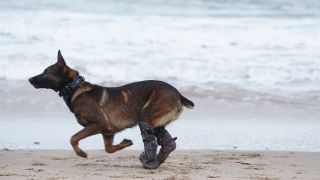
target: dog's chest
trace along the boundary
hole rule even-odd
[[[85,118],[78,117],[76,114],[75,118],[76,116],[77,121],[80,125],[84,127],[88,124],[89,124],[88,120]]]

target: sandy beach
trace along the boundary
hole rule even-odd
[[[219,151],[207,150],[191,151],[187,150],[183,151],[176,151],[158,170],[147,170],[143,169],[137,157],[141,151],[123,151],[113,154],[107,154],[103,151],[88,151],[89,159],[78,158],[72,151],[66,150],[0,150],[1,159],[0,164],[0,179],[48,179],[52,180],[65,179],[166,179],[170,180],[179,179],[248,179],[266,180],[287,179],[315,180],[320,179],[320,153],[261,151]]]

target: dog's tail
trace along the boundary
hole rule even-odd
[[[182,104],[187,107],[191,109],[194,107],[194,103],[190,100],[180,94],[180,99]]]

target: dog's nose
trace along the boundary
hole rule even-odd
[[[34,77],[30,77],[32,78],[29,78],[29,82],[32,83],[34,81]]]

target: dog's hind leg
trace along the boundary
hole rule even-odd
[[[175,140],[178,138],[172,138],[168,131],[163,127],[158,127],[154,129],[154,133],[157,138],[157,142],[161,147],[161,148],[157,156],[157,161],[158,159],[159,164],[161,164],[166,160],[170,153],[176,149],[176,144]],[[146,161],[145,153],[142,153],[140,156],[140,161],[142,162]]]
[[[87,154],[82,150],[80,149],[78,145],[79,141],[89,136],[96,135],[94,134],[98,134],[102,131],[101,130],[97,124],[90,124],[83,129],[71,137],[71,138],[70,142],[72,146],[74,151],[78,156],[82,157],[87,158]]]
[[[132,145],[133,144],[131,140],[125,139],[122,140],[122,142],[116,145],[113,145],[114,135],[110,135],[102,134],[103,136],[105,147],[106,152],[110,153],[114,153],[115,152],[123,149],[127,147]]]

